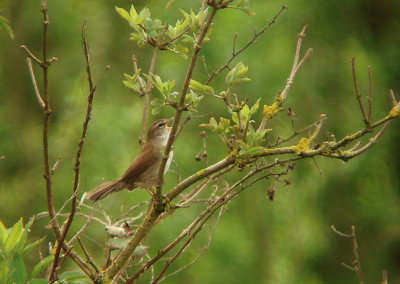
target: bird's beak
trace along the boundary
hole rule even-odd
[[[172,127],[168,126],[168,123],[172,121],[174,118],[175,117],[170,117],[172,118],[167,119],[165,126],[167,129],[172,129],[170,128]]]

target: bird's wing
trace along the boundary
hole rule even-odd
[[[124,183],[130,184],[135,183],[140,176],[142,174],[152,166],[156,164],[157,156],[151,148],[145,146],[135,159],[133,162],[121,178],[121,181],[126,182]]]

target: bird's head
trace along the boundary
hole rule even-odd
[[[149,128],[147,135],[147,142],[157,143],[161,146],[166,146],[171,128],[171,127],[168,126],[168,123],[173,119],[161,119],[152,123],[150,127]]]

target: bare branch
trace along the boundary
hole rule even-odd
[[[138,81],[140,85],[140,90],[139,97],[143,96],[145,94],[146,90],[146,86],[144,84],[143,80],[139,79]],[[132,55],[132,59],[135,73],[139,71],[137,63],[137,59],[135,55]],[[139,140],[139,142],[140,144],[145,141],[140,142]]]
[[[56,161],[51,169],[50,173],[51,173],[52,176],[57,169],[60,163],[62,158],[60,156]]]
[[[68,245],[72,246],[76,239],[80,240],[79,239],[81,234],[86,230],[93,219],[93,217],[96,207],[96,202],[90,214],[85,223],[79,231],[72,237],[68,243]]]
[[[237,51],[235,51],[235,44],[236,38],[237,36],[235,34],[232,56],[227,60],[225,64],[219,67],[219,68],[212,72],[208,79],[205,85],[209,85],[214,78],[221,72],[225,69],[229,69],[229,64],[240,54],[245,50],[251,45],[254,44],[258,37],[259,37],[275,23],[278,18],[283,12],[288,7],[284,6],[283,5],[279,12],[275,15],[273,19],[267,23],[265,27],[259,32],[256,32],[252,39],[245,44],[242,48]]]
[[[208,219],[205,220],[189,238],[188,240],[174,256],[168,261],[167,262],[162,270],[156,278],[152,283],[157,283],[163,281],[168,278],[178,273],[192,265],[207,251],[210,245],[212,237],[215,231],[223,212],[225,208],[222,206],[219,211],[216,222],[215,223],[211,230],[208,238],[206,243],[202,249],[201,249],[199,254],[190,262],[182,267],[171,273],[162,278],[161,278],[167,269],[180,255],[190,244],[194,239],[197,234],[201,230],[203,226],[207,221]]]
[[[36,80],[33,68],[31,59],[29,58],[26,59],[28,66],[28,68],[32,81],[36,96],[40,105],[43,109],[45,108],[45,104],[40,94],[40,93]]]
[[[368,66],[368,79],[369,84],[367,100],[368,100],[368,121],[371,122],[372,120],[372,81],[371,68],[372,67]]]
[[[190,28],[189,24],[182,32],[173,38],[168,41],[164,43],[160,44],[162,50],[163,47],[167,47],[167,46],[175,41],[184,35]]]
[[[37,58],[29,49],[27,46],[23,45],[20,46],[20,47],[25,50],[25,51],[29,57],[33,60],[39,65],[41,66],[42,65],[42,61]]]
[[[310,125],[298,131],[294,131],[294,133],[290,136],[287,138],[277,140],[277,141],[274,145],[275,147],[280,145],[286,142],[288,142],[292,140],[295,137],[308,131],[314,127],[316,126],[319,121],[319,120]]]
[[[90,255],[87,251],[80,238],[78,238],[78,242],[81,248],[87,259],[87,261],[94,269],[97,273],[100,273],[100,269],[96,263],[95,263]]]
[[[304,26],[302,30],[298,36],[298,40],[296,46],[295,55],[293,64],[291,72],[285,86],[283,90],[280,94],[278,94],[280,97],[280,104],[284,104],[283,103],[287,97],[288,94],[293,85],[296,76],[299,71],[304,63],[309,57],[313,51],[310,47],[306,52],[306,53],[303,58],[299,61],[301,47],[303,39],[306,35],[305,34],[306,28],[307,30],[307,26],[308,25]],[[261,130],[265,128],[265,125],[268,119],[264,117],[261,122],[259,126],[258,130]]]
[[[355,91],[355,95],[357,100],[359,104],[360,109],[362,113],[363,119],[366,125],[370,124],[369,123],[368,119],[365,113],[364,107],[361,100],[361,95],[358,88],[356,75],[355,66],[355,57],[353,57],[352,60],[352,71],[354,87]]]
[[[201,59],[205,70],[208,77],[210,76],[207,66],[206,61],[204,56],[202,56]]]
[[[341,264],[350,270],[355,271],[355,272],[359,280],[359,283],[362,284],[364,283],[361,269],[361,265],[358,250],[358,245],[356,236],[355,227],[353,224],[351,227],[352,231],[351,234],[346,234],[339,231],[332,225],[331,224],[331,229],[337,234],[343,237],[347,238],[351,238],[353,243],[353,252],[354,260],[352,261],[352,265],[348,265],[344,263]]]
[[[392,105],[392,107],[395,107],[398,103],[394,94],[393,90],[391,90],[393,89],[389,90],[389,95],[391,99]]]
[[[298,36],[298,39],[296,47],[295,56],[291,72],[284,89],[281,93],[280,96],[281,94],[282,99],[286,99],[287,96],[289,91],[293,85],[294,81],[295,78],[298,72],[304,63],[311,54],[313,50],[310,47],[306,52],[306,53],[299,63],[299,56],[303,39],[306,35],[305,32],[308,26],[306,26],[308,25],[304,26],[302,30]]]
[[[74,170],[75,174],[74,176],[73,193],[71,206],[71,210],[68,218],[63,227],[61,236],[57,240],[57,246],[55,251],[53,264],[51,270],[49,279],[52,280],[58,263],[58,259],[60,254],[61,249],[76,212],[76,206],[79,183],[80,171],[80,160],[84,142],[86,135],[90,118],[92,108],[92,104],[94,93],[96,89],[96,86],[94,86],[92,81],[90,69],[90,63],[89,59],[88,46],[86,40],[86,25],[84,24],[82,28],[82,43],[84,54],[85,59],[87,76],[89,87],[90,92],[87,99],[88,101],[86,116],[83,124],[81,138],[76,152],[74,166]],[[82,228],[82,233],[84,230],[89,224],[88,224]],[[87,221],[90,222],[91,218]]]

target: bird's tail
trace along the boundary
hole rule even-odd
[[[100,184],[100,185],[88,192],[86,197],[87,199],[95,202],[99,200],[104,198],[110,194],[114,192],[122,190],[125,187],[123,183],[120,182],[120,180],[115,180],[113,181],[112,181]]]

